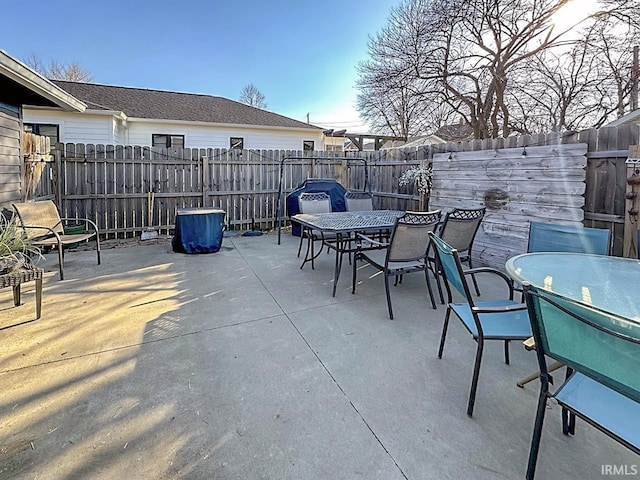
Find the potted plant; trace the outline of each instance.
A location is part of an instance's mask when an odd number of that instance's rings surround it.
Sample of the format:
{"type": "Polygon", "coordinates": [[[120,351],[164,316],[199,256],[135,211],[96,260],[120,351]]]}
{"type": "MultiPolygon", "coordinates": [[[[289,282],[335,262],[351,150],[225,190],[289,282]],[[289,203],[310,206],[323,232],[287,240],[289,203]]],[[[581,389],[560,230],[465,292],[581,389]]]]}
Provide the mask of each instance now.
{"type": "Polygon", "coordinates": [[[415,185],[420,196],[420,208],[424,211],[428,210],[428,206],[432,183],[432,169],[430,164],[423,164],[421,165],[412,167],[403,172],[399,179],[399,185],[404,186],[415,185]]]}
{"type": "Polygon", "coordinates": [[[20,225],[17,216],[8,217],[0,213],[0,274],[3,275],[17,270],[25,266],[31,265],[31,256],[42,257],[40,249],[32,243],[20,225]]]}

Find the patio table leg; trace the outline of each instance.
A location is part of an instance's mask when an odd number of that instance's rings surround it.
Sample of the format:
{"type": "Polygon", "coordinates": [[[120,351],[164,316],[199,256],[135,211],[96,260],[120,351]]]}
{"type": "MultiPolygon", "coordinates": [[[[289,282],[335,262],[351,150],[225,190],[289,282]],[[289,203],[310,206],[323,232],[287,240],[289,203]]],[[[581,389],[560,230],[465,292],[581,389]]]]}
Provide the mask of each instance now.
{"type": "MultiPolygon", "coordinates": [[[[517,386],[523,389],[525,385],[536,379],[540,377],[540,371],[531,374],[525,377],[517,382],[517,386]]],[[[548,370],[549,373],[558,369],[565,365],[560,362],[556,361],[549,365],[548,370]]]]}

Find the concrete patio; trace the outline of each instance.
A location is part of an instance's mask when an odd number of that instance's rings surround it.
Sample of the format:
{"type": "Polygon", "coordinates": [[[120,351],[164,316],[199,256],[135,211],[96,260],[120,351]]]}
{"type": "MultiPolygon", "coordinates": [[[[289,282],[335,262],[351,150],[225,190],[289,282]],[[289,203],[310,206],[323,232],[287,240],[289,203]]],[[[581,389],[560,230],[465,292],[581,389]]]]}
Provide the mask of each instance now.
{"type": "MultiPolygon", "coordinates": [[[[520,390],[514,383],[536,368],[535,356],[516,342],[511,347],[511,366],[504,365],[501,342],[489,342],[485,351],[474,417],[465,416],[475,345],[460,323],[453,320],[442,361],[436,355],[445,308],[430,309],[422,274],[408,275],[392,293],[396,320],[388,320],[382,278],[364,268],[356,296],[350,293],[350,269],[344,269],[336,297],[332,299],[333,256],[322,255],[313,269],[299,270],[297,239],[285,234],[280,246],[275,235],[225,238],[221,252],[208,255],[175,254],[168,241],[105,249],[100,267],[92,250],[67,254],[64,281],[58,281],[56,255],[47,255],[42,318],[34,322],[34,283],[23,285],[22,305],[14,308],[10,289],[0,290],[0,479],[175,479],[452,479],[524,479],[538,390],[537,381],[520,390]]],[[[579,420],[575,438],[561,435],[559,407],[550,405],[538,466],[538,479],[602,479],[605,465],[639,465],[640,458],[579,420]]],[[[483,297],[495,296],[500,290],[481,277],[483,297]]]]}

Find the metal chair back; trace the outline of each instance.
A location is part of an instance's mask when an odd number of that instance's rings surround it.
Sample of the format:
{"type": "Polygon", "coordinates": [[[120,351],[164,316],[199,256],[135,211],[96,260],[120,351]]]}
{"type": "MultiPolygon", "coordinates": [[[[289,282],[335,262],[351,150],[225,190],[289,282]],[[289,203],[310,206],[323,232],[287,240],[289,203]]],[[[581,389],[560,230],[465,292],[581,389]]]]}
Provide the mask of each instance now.
{"type": "Polygon", "coordinates": [[[331,212],[331,203],[329,195],[323,192],[318,192],[316,193],[301,193],[298,199],[300,212],[308,214],[321,213],[327,213],[331,212]]]}
{"type": "Polygon", "coordinates": [[[609,229],[603,229],[588,227],[584,227],[580,225],[566,225],[538,222],[530,222],[528,242],[528,247],[527,251],[530,253],[539,252],[558,252],[581,253],[607,255],[610,253],[611,233],[609,229]]]}
{"type": "Polygon", "coordinates": [[[373,198],[372,194],[368,192],[354,191],[348,191],[345,195],[345,202],[347,211],[369,211],[373,210],[373,198]]]}
{"type": "Polygon", "coordinates": [[[429,232],[434,232],[441,218],[441,212],[437,210],[429,212],[407,212],[396,220],[395,226],[390,239],[390,243],[387,253],[387,262],[404,262],[425,259],[430,241],[429,232]]]}
{"type": "Polygon", "coordinates": [[[449,285],[453,286],[459,293],[465,297],[466,301],[473,306],[473,298],[470,291],[463,272],[463,268],[457,250],[453,248],[437,235],[431,235],[431,239],[436,250],[441,269],[448,284],[445,282],[446,287],[451,299],[451,295],[449,285]]]}
{"type": "Polygon", "coordinates": [[[469,254],[474,240],[485,214],[486,208],[481,207],[474,209],[465,209],[457,208],[450,212],[446,213],[439,233],[439,237],[450,246],[458,251],[458,254],[462,256],[469,254]]]}
{"type": "Polygon", "coordinates": [[[640,322],[627,319],[622,317],[533,286],[528,284],[525,288],[525,296],[529,310],[539,363],[543,375],[547,371],[545,355],[565,364],[573,370],[581,373],[595,380],[640,402],[640,322]]]}

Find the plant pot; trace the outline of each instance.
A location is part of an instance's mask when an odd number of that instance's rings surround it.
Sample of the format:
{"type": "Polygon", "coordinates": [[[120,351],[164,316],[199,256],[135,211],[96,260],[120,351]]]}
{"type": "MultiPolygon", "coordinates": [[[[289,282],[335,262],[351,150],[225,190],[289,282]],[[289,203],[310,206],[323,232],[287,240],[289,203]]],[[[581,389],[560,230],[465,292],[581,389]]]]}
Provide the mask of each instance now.
{"type": "MultiPolygon", "coordinates": [[[[64,231],[65,235],[81,234],[85,233],[84,224],[68,224],[64,226],[64,231]]],[[[81,242],[77,242],[65,246],[65,248],[74,248],[80,245],[81,242]]]]}

